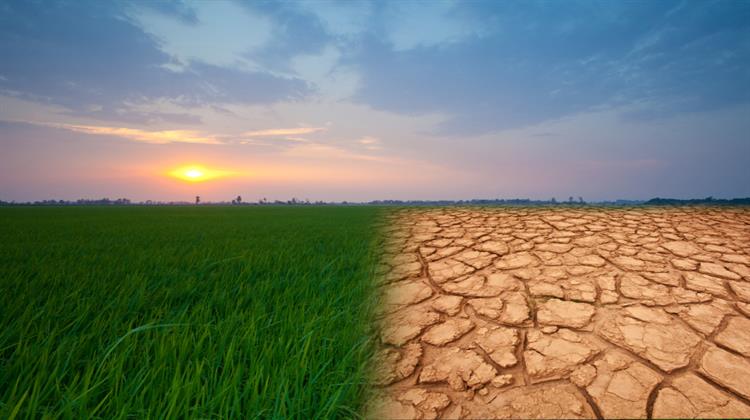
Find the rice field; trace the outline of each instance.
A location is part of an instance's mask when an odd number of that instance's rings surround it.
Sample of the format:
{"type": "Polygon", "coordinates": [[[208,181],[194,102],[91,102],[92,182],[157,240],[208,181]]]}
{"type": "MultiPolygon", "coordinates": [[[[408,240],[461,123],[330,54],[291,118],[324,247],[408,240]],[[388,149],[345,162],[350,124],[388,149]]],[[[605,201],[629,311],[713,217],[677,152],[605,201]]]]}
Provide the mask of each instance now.
{"type": "Polygon", "coordinates": [[[280,418],[358,417],[364,398],[367,363],[372,351],[373,270],[379,241],[378,226],[383,209],[371,207],[116,207],[0,208],[0,418],[280,418]]]}

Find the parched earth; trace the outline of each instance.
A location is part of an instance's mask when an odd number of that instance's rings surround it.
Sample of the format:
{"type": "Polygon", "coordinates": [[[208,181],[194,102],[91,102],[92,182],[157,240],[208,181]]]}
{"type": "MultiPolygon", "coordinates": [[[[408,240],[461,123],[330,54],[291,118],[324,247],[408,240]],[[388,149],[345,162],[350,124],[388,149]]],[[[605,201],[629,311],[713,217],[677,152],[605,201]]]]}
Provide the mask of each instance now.
{"type": "Polygon", "coordinates": [[[404,210],[392,219],[382,271],[381,347],[377,360],[376,388],[366,414],[373,418],[633,418],[750,417],[750,211],[741,209],[694,208],[612,209],[590,208],[507,208],[485,209],[447,208],[404,210]]]}

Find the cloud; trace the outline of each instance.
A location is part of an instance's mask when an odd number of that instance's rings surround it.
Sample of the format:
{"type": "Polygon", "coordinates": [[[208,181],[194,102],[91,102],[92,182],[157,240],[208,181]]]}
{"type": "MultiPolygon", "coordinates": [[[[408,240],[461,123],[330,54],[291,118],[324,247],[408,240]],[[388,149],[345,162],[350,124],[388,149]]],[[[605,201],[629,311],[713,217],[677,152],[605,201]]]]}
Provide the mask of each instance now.
{"type": "Polygon", "coordinates": [[[129,9],[129,15],[144,31],[156,37],[159,41],[159,48],[187,69],[190,61],[199,61],[216,66],[253,68],[254,64],[248,60],[246,54],[251,51],[260,49],[271,39],[272,23],[265,17],[251,12],[250,9],[230,1],[214,1],[210,2],[195,2],[190,10],[194,19],[186,21],[179,13],[167,13],[148,4],[140,5],[129,9]]]}
{"type": "Polygon", "coordinates": [[[252,137],[272,137],[295,136],[310,134],[326,130],[326,127],[299,127],[295,128],[280,128],[251,131],[247,131],[242,133],[243,136],[252,137]]]}
{"type": "MultiPolygon", "coordinates": [[[[299,56],[316,56],[322,53],[335,40],[333,36],[325,30],[322,22],[313,14],[305,9],[304,4],[287,2],[238,2],[238,4],[249,9],[251,14],[264,16],[272,22],[270,37],[262,47],[247,51],[244,55],[247,59],[262,66],[268,71],[275,74],[290,75],[298,74],[294,67],[293,61],[299,56]]],[[[315,82],[315,80],[307,79],[303,73],[302,76],[305,80],[315,82]]]]}
{"type": "Polygon", "coordinates": [[[750,26],[747,22],[747,6],[737,2],[695,3],[679,9],[670,1],[650,3],[646,6],[621,3],[600,7],[589,3],[479,2],[463,3],[456,15],[493,29],[474,36],[462,36],[461,42],[435,40],[434,44],[414,38],[400,47],[382,36],[366,36],[361,47],[343,60],[358,70],[360,88],[352,100],[386,111],[410,114],[444,113],[453,116],[431,134],[469,136],[533,124],[599,108],[639,103],[654,104],[648,114],[661,118],[676,113],[710,110],[750,102],[750,89],[737,88],[748,85],[747,68],[750,62],[750,26]]]}
{"type": "Polygon", "coordinates": [[[329,45],[320,52],[313,54],[301,54],[294,57],[290,60],[290,66],[295,75],[314,84],[317,88],[316,95],[320,97],[331,100],[347,99],[357,92],[359,77],[357,73],[351,66],[341,64],[342,51],[333,45],[329,45]]]}
{"type": "MultiPolygon", "coordinates": [[[[0,84],[0,92],[67,108],[70,114],[111,121],[148,123],[148,117],[133,110],[134,105],[159,99],[170,99],[186,106],[233,104],[269,104],[281,101],[302,99],[312,91],[308,83],[294,76],[280,76],[258,68],[216,65],[226,63],[229,56],[243,49],[233,47],[232,52],[220,52],[220,57],[203,61],[192,55],[176,56],[165,53],[159,39],[143,30],[134,20],[127,18],[127,13],[133,6],[123,2],[109,3],[94,1],[45,4],[30,2],[12,2],[0,7],[0,56],[13,58],[0,61],[0,73],[7,79],[0,84]],[[180,73],[169,69],[180,68],[180,73]]],[[[167,7],[156,15],[169,20],[164,14],[173,8],[167,7]]],[[[195,24],[178,23],[181,28],[200,27],[195,24]]],[[[196,36],[186,36],[192,46],[196,36]]],[[[203,45],[209,51],[218,46],[203,45]]],[[[164,115],[165,120],[176,116],[164,115]]],[[[175,22],[185,20],[177,16],[175,22]]]]}
{"type": "Polygon", "coordinates": [[[368,30],[374,9],[374,4],[370,2],[362,0],[342,1],[329,1],[310,1],[298,3],[300,7],[309,13],[313,14],[323,25],[328,32],[336,36],[343,37],[349,37],[356,36],[368,30]]]}
{"type": "Polygon", "coordinates": [[[365,145],[370,145],[379,143],[379,139],[373,137],[367,136],[357,140],[357,143],[365,145]]]}
{"type": "Polygon", "coordinates": [[[226,144],[233,143],[240,144],[269,146],[274,144],[258,140],[257,138],[285,140],[294,143],[310,143],[310,140],[299,136],[325,131],[328,127],[304,127],[278,128],[243,132],[239,135],[220,133],[208,134],[198,130],[171,129],[163,130],[149,130],[134,128],[114,126],[104,126],[85,124],[72,124],[57,122],[45,122],[13,118],[0,118],[0,121],[56,128],[86,134],[111,136],[123,138],[138,142],[157,144],[180,143],[211,144],[226,144]]]}
{"type": "Polygon", "coordinates": [[[30,123],[36,125],[45,125],[64,129],[75,132],[93,135],[101,135],[118,137],[133,141],[154,144],[184,143],[205,144],[224,144],[224,142],[214,135],[206,135],[198,131],[190,130],[167,130],[149,131],[138,129],[119,127],[62,124],[30,123]]]}
{"type": "Polygon", "coordinates": [[[390,164],[395,164],[402,163],[406,160],[393,156],[376,156],[360,153],[353,152],[340,147],[318,143],[298,143],[288,148],[282,152],[282,156],[318,160],[347,161],[359,161],[376,162],[390,164]]]}
{"type": "Polygon", "coordinates": [[[365,149],[374,151],[376,150],[380,150],[381,148],[379,139],[374,137],[369,136],[365,136],[355,141],[359,144],[362,145],[365,149]]]}
{"type": "Polygon", "coordinates": [[[150,9],[155,12],[178,19],[187,24],[198,24],[198,17],[195,10],[183,0],[151,0],[146,2],[137,3],[137,6],[150,9]]]}
{"type": "Polygon", "coordinates": [[[395,51],[403,51],[423,47],[431,47],[465,41],[473,37],[481,36],[487,32],[485,22],[472,16],[462,15],[460,3],[452,1],[433,1],[426,8],[424,3],[414,2],[396,2],[388,3],[384,13],[385,37],[389,40],[395,51]]]}

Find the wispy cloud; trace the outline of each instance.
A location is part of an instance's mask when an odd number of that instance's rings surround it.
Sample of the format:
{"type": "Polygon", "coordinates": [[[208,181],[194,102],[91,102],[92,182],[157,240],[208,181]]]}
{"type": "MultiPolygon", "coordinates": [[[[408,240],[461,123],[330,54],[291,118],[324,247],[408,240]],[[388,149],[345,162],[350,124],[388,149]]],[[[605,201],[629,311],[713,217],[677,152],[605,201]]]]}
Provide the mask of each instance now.
{"type": "Polygon", "coordinates": [[[241,135],[251,137],[269,137],[296,136],[310,134],[326,130],[326,127],[299,127],[295,128],[279,128],[244,132],[241,135]]]}
{"type": "Polygon", "coordinates": [[[167,130],[149,131],[137,129],[121,127],[78,125],[63,124],[59,127],[76,132],[95,135],[102,135],[113,136],[139,142],[158,144],[179,143],[218,144],[223,144],[223,142],[215,136],[204,134],[198,131],[190,130],[167,130]]]}
{"type": "Polygon", "coordinates": [[[316,143],[301,143],[289,148],[282,153],[286,156],[320,160],[372,161],[375,162],[394,162],[394,158],[388,157],[373,156],[349,151],[345,149],[334,146],[316,143]]]}
{"type": "Polygon", "coordinates": [[[251,137],[241,136],[238,142],[239,144],[248,145],[277,146],[283,146],[288,144],[301,143],[310,143],[310,140],[302,137],[288,136],[282,136],[273,138],[264,136],[256,136],[255,138],[251,137]]]}
{"type": "Polygon", "coordinates": [[[379,140],[378,139],[373,137],[368,136],[359,139],[356,141],[360,144],[365,145],[379,144],[379,140]]]}
{"type": "Polygon", "coordinates": [[[157,144],[182,143],[207,144],[225,144],[222,136],[207,134],[194,130],[145,130],[123,127],[103,126],[99,126],[75,124],[66,124],[34,121],[9,119],[4,121],[27,124],[38,126],[57,128],[85,134],[110,136],[122,138],[133,141],[138,142],[157,144]]]}
{"type": "Polygon", "coordinates": [[[264,142],[256,138],[269,138],[274,137],[294,143],[309,143],[308,139],[298,136],[324,131],[327,127],[306,127],[269,129],[243,132],[239,136],[222,134],[210,134],[195,130],[145,130],[125,127],[70,124],[22,120],[3,120],[5,121],[57,128],[85,134],[110,136],[122,138],[137,142],[157,144],[184,143],[219,145],[233,143],[269,146],[273,144],[264,142]]]}
{"type": "Polygon", "coordinates": [[[380,150],[381,148],[379,139],[371,136],[365,136],[355,141],[365,148],[365,149],[374,151],[375,150],[380,150]]]}

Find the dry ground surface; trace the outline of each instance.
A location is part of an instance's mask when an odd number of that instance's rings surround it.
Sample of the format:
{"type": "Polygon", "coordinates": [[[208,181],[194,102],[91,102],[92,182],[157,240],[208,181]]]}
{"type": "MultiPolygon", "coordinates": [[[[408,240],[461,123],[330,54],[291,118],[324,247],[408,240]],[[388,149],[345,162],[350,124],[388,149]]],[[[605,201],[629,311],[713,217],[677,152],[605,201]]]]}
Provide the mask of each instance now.
{"type": "Polygon", "coordinates": [[[405,210],[395,215],[388,236],[382,283],[384,298],[376,390],[366,413],[373,418],[581,418],[750,417],[750,210],[705,208],[560,209],[458,208],[405,210]]]}

